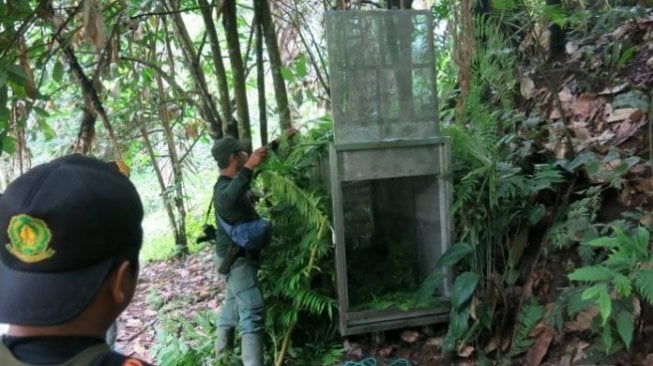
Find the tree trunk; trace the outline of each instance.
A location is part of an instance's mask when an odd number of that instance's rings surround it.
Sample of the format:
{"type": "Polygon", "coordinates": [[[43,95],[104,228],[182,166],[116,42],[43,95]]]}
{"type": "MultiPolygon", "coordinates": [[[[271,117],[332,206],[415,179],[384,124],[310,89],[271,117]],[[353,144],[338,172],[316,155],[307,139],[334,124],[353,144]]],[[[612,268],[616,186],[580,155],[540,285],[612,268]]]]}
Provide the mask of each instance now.
{"type": "MultiPolygon", "coordinates": [[[[223,133],[227,135],[238,136],[238,127],[234,118],[231,106],[229,88],[224,64],[221,51],[220,42],[217,33],[215,23],[213,20],[211,8],[206,0],[199,0],[199,3],[207,32],[211,49],[213,62],[217,79],[217,86],[219,94],[219,101],[221,109],[221,113],[223,124],[223,133]]],[[[223,6],[216,10],[216,16],[219,16],[223,6]]]]}
{"type": "Polygon", "coordinates": [[[200,112],[203,118],[208,122],[210,133],[213,138],[219,138],[223,136],[222,127],[222,121],[217,110],[212,96],[209,91],[204,73],[201,67],[197,53],[180,14],[177,7],[177,1],[173,0],[168,0],[167,5],[172,14],[171,14],[178,38],[180,41],[180,45],[186,64],[190,71],[196,84],[196,88],[201,98],[201,108],[200,112]]]}
{"type": "Polygon", "coordinates": [[[174,187],[174,202],[178,216],[176,233],[175,241],[177,248],[176,254],[180,255],[184,255],[189,253],[185,227],[186,213],[183,198],[183,185],[182,187],[183,178],[180,160],[179,160],[170,121],[170,117],[168,111],[167,101],[165,95],[166,90],[163,85],[163,81],[161,76],[157,76],[157,83],[159,91],[160,100],[159,113],[164,132],[166,142],[173,172],[172,186],[174,187]]]}
{"type": "Polygon", "coordinates": [[[268,0],[259,0],[257,3],[257,8],[259,12],[269,58],[270,66],[278,112],[280,126],[284,129],[290,128],[292,124],[285,82],[281,74],[282,64],[277,40],[277,36],[271,14],[268,0]]]}
{"type": "MultiPolygon", "coordinates": [[[[162,194],[167,190],[167,188],[161,170],[157,161],[155,152],[150,141],[148,132],[144,125],[141,123],[140,131],[143,138],[144,144],[152,162],[162,194]]],[[[175,240],[179,237],[179,233],[177,229],[177,223],[174,212],[171,202],[164,197],[163,202],[164,206],[170,222],[175,240]]]]}
{"type": "Polygon", "coordinates": [[[265,91],[265,75],[263,53],[263,41],[262,26],[260,20],[260,12],[257,12],[255,17],[254,26],[256,29],[256,56],[257,78],[258,96],[259,118],[261,141],[261,145],[267,145],[268,141],[267,120],[267,109],[265,91]]]}
{"type": "Polygon", "coordinates": [[[251,132],[246,90],[246,82],[238,35],[236,8],[236,0],[224,0],[223,17],[223,26],[225,31],[233,78],[236,103],[238,126],[238,138],[245,139],[251,139],[251,132]]]}
{"type": "MultiPolygon", "coordinates": [[[[75,145],[76,149],[84,153],[90,152],[94,135],[95,114],[99,114],[108,132],[118,158],[121,159],[121,152],[105,111],[98,94],[91,81],[87,76],[79,63],[74,51],[70,45],[62,35],[62,29],[66,26],[66,22],[55,14],[51,4],[47,1],[41,1],[38,9],[36,13],[43,19],[51,23],[54,29],[54,38],[61,46],[63,50],[64,59],[68,64],[75,79],[77,79],[81,87],[83,95],[85,108],[93,115],[92,128],[88,126],[84,127],[85,131],[93,133],[83,134],[81,130],[75,145]],[[79,138],[83,138],[86,140],[80,140],[79,138]]],[[[74,17],[79,9],[79,5],[70,16],[74,17]]]]}

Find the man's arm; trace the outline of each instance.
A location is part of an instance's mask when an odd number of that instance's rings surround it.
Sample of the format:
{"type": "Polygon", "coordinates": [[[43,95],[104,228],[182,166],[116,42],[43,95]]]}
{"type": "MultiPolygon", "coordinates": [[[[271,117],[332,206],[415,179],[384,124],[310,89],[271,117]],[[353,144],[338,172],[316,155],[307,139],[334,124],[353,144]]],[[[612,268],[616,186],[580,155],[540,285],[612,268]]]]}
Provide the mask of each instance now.
{"type": "Polygon", "coordinates": [[[218,205],[217,207],[231,208],[234,203],[248,190],[252,177],[254,168],[261,164],[267,155],[267,147],[260,147],[253,151],[244,165],[225,189],[217,195],[216,202],[218,205]]]}

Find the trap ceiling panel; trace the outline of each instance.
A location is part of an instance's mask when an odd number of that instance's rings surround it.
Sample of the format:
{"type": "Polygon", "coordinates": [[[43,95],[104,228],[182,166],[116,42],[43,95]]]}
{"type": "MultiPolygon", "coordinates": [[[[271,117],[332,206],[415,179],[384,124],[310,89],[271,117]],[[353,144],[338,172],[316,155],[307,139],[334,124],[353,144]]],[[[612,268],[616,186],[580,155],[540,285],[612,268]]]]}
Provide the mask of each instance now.
{"type": "Polygon", "coordinates": [[[431,14],[427,11],[396,10],[392,11],[330,11],[326,17],[331,91],[334,118],[336,143],[365,142],[394,139],[438,137],[435,55],[433,47],[433,22],[431,14]]]}

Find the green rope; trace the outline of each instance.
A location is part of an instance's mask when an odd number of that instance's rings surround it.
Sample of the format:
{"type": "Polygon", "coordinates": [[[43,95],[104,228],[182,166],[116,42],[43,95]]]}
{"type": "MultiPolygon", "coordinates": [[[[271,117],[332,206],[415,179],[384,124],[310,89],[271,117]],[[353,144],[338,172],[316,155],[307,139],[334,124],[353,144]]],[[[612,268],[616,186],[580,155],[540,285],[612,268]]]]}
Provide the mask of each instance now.
{"type": "MultiPolygon", "coordinates": [[[[342,364],[342,366],[377,366],[377,362],[375,358],[369,357],[358,361],[348,361],[342,364]]],[[[403,358],[399,358],[392,361],[387,366],[413,366],[409,360],[403,358]]]]}

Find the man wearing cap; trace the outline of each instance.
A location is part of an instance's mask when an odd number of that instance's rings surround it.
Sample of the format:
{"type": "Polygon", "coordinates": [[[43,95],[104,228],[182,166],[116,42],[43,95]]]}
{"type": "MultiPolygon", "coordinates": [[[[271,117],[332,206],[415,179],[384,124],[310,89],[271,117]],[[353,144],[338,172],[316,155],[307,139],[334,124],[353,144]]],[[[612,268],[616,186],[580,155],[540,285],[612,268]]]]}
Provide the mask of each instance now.
{"type": "Polygon", "coordinates": [[[107,330],[132,299],[138,275],[138,256],[141,248],[143,207],[136,189],[125,175],[124,165],[104,162],[79,155],[70,155],[33,168],[10,184],[0,199],[0,323],[10,324],[7,334],[0,339],[0,366],[59,365],[63,366],[148,365],[144,362],[112,352],[104,340],[107,330]]]}
{"type": "MultiPolygon", "coordinates": [[[[257,264],[255,258],[243,249],[240,249],[237,258],[230,267],[229,271],[224,278],[226,282],[226,295],[219,315],[218,326],[218,337],[216,343],[216,352],[219,358],[227,355],[233,347],[235,329],[239,324],[242,341],[241,348],[243,366],[263,366],[264,304],[257,277],[257,264]]],[[[214,187],[214,200],[217,228],[216,248],[218,267],[232,245],[235,245],[219,222],[218,215],[230,225],[259,218],[248,196],[253,170],[266,158],[267,148],[261,147],[255,150],[249,156],[247,143],[239,141],[231,136],[228,136],[216,141],[212,149],[212,154],[216,161],[220,170],[220,175],[214,187]]]]}

